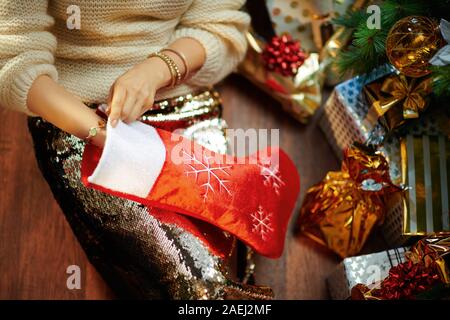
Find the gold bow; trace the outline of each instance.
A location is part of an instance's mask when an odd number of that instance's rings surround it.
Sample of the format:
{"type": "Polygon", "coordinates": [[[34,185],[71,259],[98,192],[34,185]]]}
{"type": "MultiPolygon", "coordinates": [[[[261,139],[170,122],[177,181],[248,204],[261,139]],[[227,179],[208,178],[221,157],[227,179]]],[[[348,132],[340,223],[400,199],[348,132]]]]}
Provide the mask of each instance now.
{"type": "Polygon", "coordinates": [[[372,103],[367,116],[368,120],[373,124],[380,118],[386,116],[385,123],[390,130],[396,127],[403,123],[404,119],[419,118],[419,112],[423,111],[427,105],[427,101],[425,97],[431,92],[431,88],[432,82],[430,77],[420,80],[414,78],[409,80],[403,75],[392,75],[385,79],[381,86],[375,82],[366,86],[365,91],[368,95],[372,103]],[[393,108],[399,106],[401,103],[401,108],[393,108]]]}

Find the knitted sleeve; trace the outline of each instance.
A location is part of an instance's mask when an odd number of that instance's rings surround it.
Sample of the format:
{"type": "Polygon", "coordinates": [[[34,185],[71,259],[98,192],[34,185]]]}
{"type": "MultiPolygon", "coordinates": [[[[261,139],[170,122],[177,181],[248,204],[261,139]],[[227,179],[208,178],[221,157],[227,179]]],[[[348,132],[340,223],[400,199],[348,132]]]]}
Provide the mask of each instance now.
{"type": "Polygon", "coordinates": [[[247,47],[246,43],[245,32],[249,24],[250,19],[247,14],[239,10],[246,0],[194,0],[191,5],[181,18],[172,40],[183,37],[190,37],[199,41],[205,49],[206,53],[206,60],[203,66],[192,78],[188,80],[188,84],[199,86],[206,86],[215,84],[231,72],[243,58],[247,47]]]}
{"type": "Polygon", "coordinates": [[[27,108],[26,104],[28,91],[35,79],[39,76],[45,74],[57,81],[57,72],[54,63],[53,53],[56,48],[56,38],[49,32],[45,30],[55,22],[47,13],[48,0],[1,0],[0,5],[0,106],[12,109],[33,115],[27,108]]]}

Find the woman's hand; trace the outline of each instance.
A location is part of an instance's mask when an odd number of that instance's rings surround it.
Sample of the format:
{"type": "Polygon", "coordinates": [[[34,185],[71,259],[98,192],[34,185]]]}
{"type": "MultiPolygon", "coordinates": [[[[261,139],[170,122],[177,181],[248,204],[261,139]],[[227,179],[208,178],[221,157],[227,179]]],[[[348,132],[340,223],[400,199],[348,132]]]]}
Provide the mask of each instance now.
{"type": "MultiPolygon", "coordinates": [[[[146,111],[152,107],[155,95],[158,90],[170,84],[172,77],[171,73],[166,63],[161,59],[157,57],[152,57],[135,66],[117,79],[111,88],[108,100],[108,108],[107,112],[111,121],[111,125],[114,127],[119,119],[127,122],[131,122],[136,120],[146,111]]],[[[183,69],[183,62],[178,55],[168,51],[163,50],[164,54],[170,57],[179,67],[182,74],[188,72],[191,74],[197,71],[204,64],[206,57],[206,53],[201,43],[192,38],[179,38],[170,45],[169,48],[178,51],[186,58],[188,70],[183,69]]]]}
{"type": "Polygon", "coordinates": [[[119,119],[129,123],[138,119],[143,113],[151,108],[154,102],[154,98],[157,90],[169,84],[171,79],[170,71],[164,61],[156,57],[152,57],[137,65],[125,73],[116,80],[110,90],[108,101],[108,107],[107,111],[113,128],[119,119]]]}
{"type": "MultiPolygon", "coordinates": [[[[27,105],[29,110],[45,119],[59,128],[82,139],[88,136],[90,128],[98,126],[98,122],[102,120],[94,110],[88,107],[77,97],[66,90],[47,75],[40,75],[33,83],[28,93],[27,105]]],[[[104,144],[106,134],[106,130],[100,130],[98,134],[90,141],[101,148],[104,144]]]]}

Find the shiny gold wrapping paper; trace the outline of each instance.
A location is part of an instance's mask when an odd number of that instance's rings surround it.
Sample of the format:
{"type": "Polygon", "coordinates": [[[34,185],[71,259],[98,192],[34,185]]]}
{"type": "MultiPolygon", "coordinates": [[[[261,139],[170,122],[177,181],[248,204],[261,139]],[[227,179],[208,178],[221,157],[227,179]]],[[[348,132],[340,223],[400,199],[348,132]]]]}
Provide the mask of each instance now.
{"type": "Polygon", "coordinates": [[[409,79],[402,75],[390,75],[381,82],[376,81],[365,86],[363,90],[368,100],[370,108],[364,121],[373,127],[379,120],[388,130],[392,130],[402,125],[408,119],[419,118],[419,112],[423,112],[427,105],[427,95],[431,93],[431,78],[419,79],[409,79]]]}
{"type": "Polygon", "coordinates": [[[297,74],[293,77],[285,77],[275,72],[267,71],[263,64],[261,56],[264,46],[263,41],[259,39],[251,33],[247,33],[247,38],[249,46],[246,57],[237,70],[243,75],[257,86],[280,102],[284,110],[288,112],[296,119],[302,123],[307,123],[308,120],[320,106],[322,97],[321,92],[322,74],[319,68],[319,59],[318,54],[314,53],[309,54],[303,65],[299,68],[297,74]]]}
{"type": "Polygon", "coordinates": [[[329,86],[333,86],[337,84],[350,78],[350,73],[341,74],[335,62],[338,56],[341,52],[348,44],[351,40],[353,30],[340,26],[335,31],[328,41],[325,44],[320,53],[320,60],[326,76],[325,80],[325,84],[329,86]]]}
{"type": "Polygon", "coordinates": [[[390,193],[401,191],[391,181],[389,175],[389,167],[385,158],[379,154],[359,146],[353,146],[346,151],[342,165],[341,171],[328,173],[323,181],[309,189],[301,209],[298,224],[301,232],[320,243],[327,246],[343,258],[358,254],[374,226],[382,222],[386,211],[385,196],[390,193]]]}
{"type": "Polygon", "coordinates": [[[450,257],[450,233],[448,232],[434,234],[419,241],[415,244],[407,254],[408,259],[416,263],[422,261],[428,266],[435,264],[439,271],[442,281],[446,284],[450,284],[450,270],[448,264],[450,257]]]}

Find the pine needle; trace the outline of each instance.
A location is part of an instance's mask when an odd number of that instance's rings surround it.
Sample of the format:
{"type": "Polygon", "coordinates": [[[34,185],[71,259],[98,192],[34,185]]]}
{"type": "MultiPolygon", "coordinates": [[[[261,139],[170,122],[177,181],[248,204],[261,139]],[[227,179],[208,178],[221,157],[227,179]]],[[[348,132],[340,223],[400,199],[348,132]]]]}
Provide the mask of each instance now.
{"type": "Polygon", "coordinates": [[[431,66],[433,81],[433,91],[436,96],[450,96],[450,65],[440,67],[436,66],[431,66]]]}
{"type": "Polygon", "coordinates": [[[354,11],[348,10],[344,15],[336,17],[337,18],[332,19],[332,23],[336,25],[342,26],[353,29],[355,28],[362,23],[367,20],[367,14],[363,11],[354,11]]]}
{"type": "Polygon", "coordinates": [[[383,23],[383,25],[390,29],[396,22],[404,17],[414,15],[422,15],[427,12],[428,7],[427,5],[427,1],[419,0],[387,0],[382,3],[381,9],[381,16],[383,23]]]}
{"type": "MultiPolygon", "coordinates": [[[[354,30],[352,43],[348,48],[340,53],[335,62],[341,74],[348,72],[355,74],[360,74],[367,73],[376,67],[387,62],[385,46],[387,35],[392,26],[399,20],[406,16],[415,15],[423,15],[430,14],[436,6],[443,8],[443,12],[450,10],[446,5],[450,4],[450,0],[385,0],[380,4],[381,12],[381,29],[369,29],[366,22],[368,16],[364,9],[354,12],[349,11],[343,16],[334,19],[334,23],[350,28],[354,30]]],[[[441,73],[444,71],[437,71],[438,78],[436,84],[437,88],[445,87],[447,83],[448,78],[441,73]]],[[[441,92],[447,91],[442,88],[441,92]]]]}

